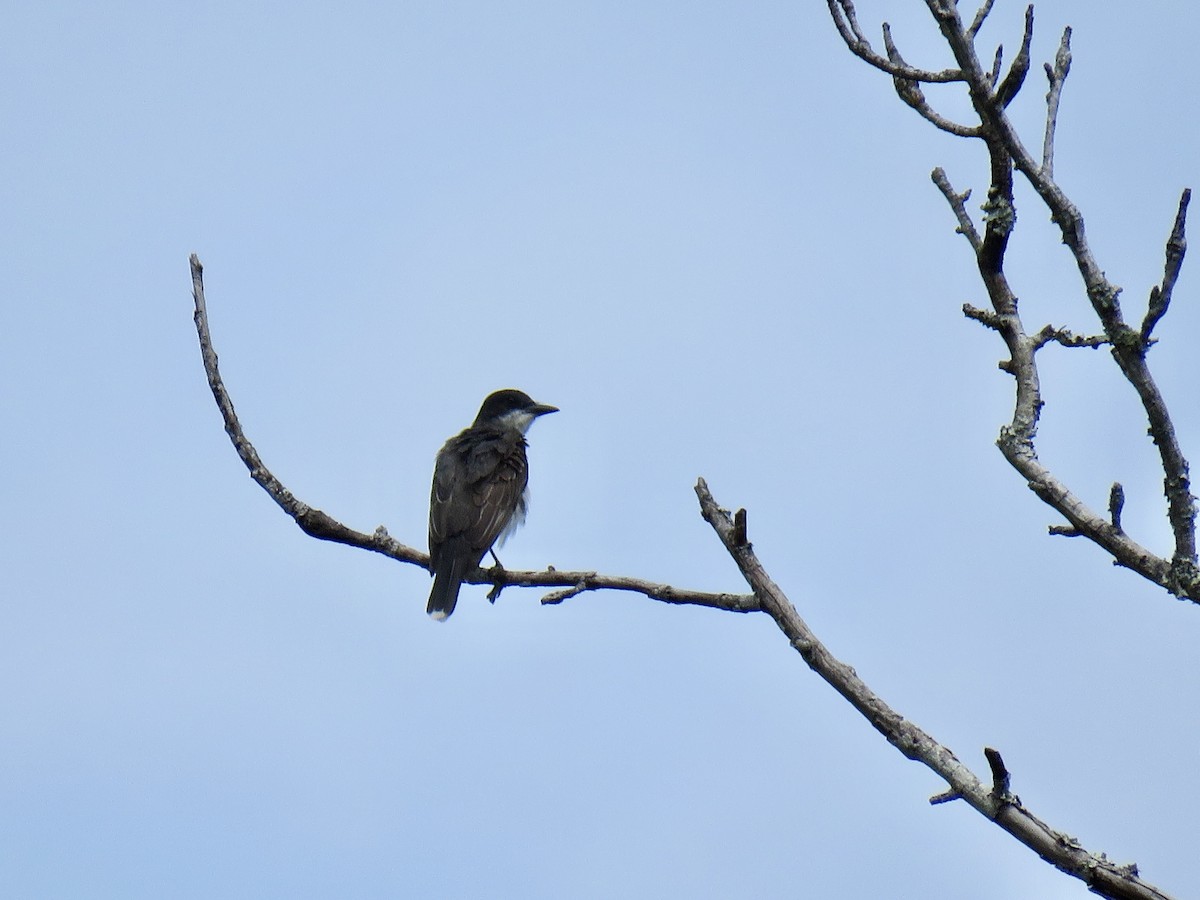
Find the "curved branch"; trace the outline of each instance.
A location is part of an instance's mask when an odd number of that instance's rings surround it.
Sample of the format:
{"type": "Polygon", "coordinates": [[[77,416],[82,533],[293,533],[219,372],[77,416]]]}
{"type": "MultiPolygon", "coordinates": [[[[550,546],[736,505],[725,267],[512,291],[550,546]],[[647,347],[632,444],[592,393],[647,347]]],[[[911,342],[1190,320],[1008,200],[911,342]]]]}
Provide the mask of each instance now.
{"type": "MultiPolygon", "coordinates": [[[[1020,48],[1010,67],[1008,74],[996,89],[996,100],[1002,106],[1007,107],[1016,96],[1022,87],[1030,66],[1030,52],[1033,33],[1033,6],[1029,5],[1026,10],[1025,28],[1020,48]]],[[[990,84],[996,84],[995,66],[992,75],[989,79],[990,84]]],[[[998,53],[996,58],[997,64],[1000,58],[998,53]]]]}
{"type": "Polygon", "coordinates": [[[1068,835],[1052,828],[1031,813],[1009,789],[1010,775],[997,750],[985,749],[993,781],[988,786],[947,748],[892,708],[863,682],[852,667],[837,659],[814,634],[787,597],[762,566],[746,536],[744,509],[733,516],[717,504],[702,478],[695,487],[704,519],[711,525],[766,611],[810,668],[848,701],[864,718],[907,758],[920,762],[947,782],[950,790],[931,799],[936,804],[959,798],[1059,869],[1084,881],[1092,891],[1107,897],[1128,900],[1170,900],[1167,894],[1139,879],[1136,865],[1117,866],[1103,854],[1089,852],[1068,835]]]}
{"type": "MultiPolygon", "coordinates": [[[[966,126],[952,120],[939,113],[930,106],[916,79],[894,75],[893,80],[896,91],[901,100],[938,129],[960,137],[981,137],[981,129],[977,126],[966,126]]],[[[884,41],[889,61],[895,66],[902,69],[910,69],[892,39],[890,27],[886,22],[883,26],[884,41]]]]}
{"type": "MultiPolygon", "coordinates": [[[[1048,119],[1045,159],[1040,164],[1029,154],[1004,110],[989,89],[971,39],[965,33],[954,4],[940,0],[926,0],[966,77],[971,99],[990,143],[997,142],[1047,206],[1074,258],[1089,299],[1101,323],[1118,367],[1137,393],[1147,417],[1151,437],[1158,449],[1164,474],[1164,489],[1175,546],[1166,577],[1152,579],[1175,594],[1200,602],[1200,571],[1197,567],[1196,508],[1190,489],[1189,464],[1179,444],[1171,417],[1146,360],[1147,345],[1125,321],[1119,303],[1120,289],[1109,281],[1093,255],[1085,235],[1083,217],[1052,177],[1053,118],[1057,113],[1057,102],[1052,103],[1048,119]]],[[[1057,55],[1052,77],[1052,93],[1056,99],[1055,81],[1060,89],[1070,65],[1070,29],[1066,29],[1057,55]]],[[[1175,220],[1179,250],[1175,276],[1182,259],[1183,231],[1186,203],[1175,220]]],[[[1102,536],[1086,535],[1110,550],[1102,536]]],[[[1161,570],[1156,564],[1138,571],[1161,570]]],[[[1119,557],[1117,561],[1124,566],[1130,561],[1119,557]]]]}
{"type": "Polygon", "coordinates": [[[1186,250],[1186,218],[1191,196],[1191,189],[1185,189],[1181,195],[1173,228],[1167,242],[1164,267],[1164,274],[1161,284],[1152,288],[1145,317],[1140,330],[1142,343],[1149,346],[1153,329],[1168,310],[1174,287],[1179,275],[1186,250]]]}
{"type": "Polygon", "coordinates": [[[960,222],[958,230],[966,236],[975,252],[979,271],[993,309],[983,310],[964,304],[963,314],[1000,333],[1011,355],[1000,366],[1015,378],[1016,392],[1012,421],[1002,428],[997,444],[1006,459],[1025,479],[1030,489],[1071,523],[1069,527],[1051,526],[1050,534],[1087,537],[1108,551],[1118,563],[1161,585],[1172,584],[1171,565],[1132,539],[1118,526],[1089,507],[1038,460],[1034,441],[1043,404],[1036,352],[1052,341],[1071,347],[1096,346],[1110,342],[1106,336],[1080,337],[1069,331],[1048,326],[1032,336],[1027,334],[1018,311],[1018,303],[1003,268],[1005,250],[1015,220],[1009,157],[1002,143],[989,134],[985,139],[992,161],[993,182],[989,189],[985,235],[981,240],[965,210],[965,195],[955,192],[943,170],[935,169],[933,178],[960,222]]]}
{"type": "Polygon", "coordinates": [[[928,83],[944,83],[964,81],[963,73],[955,68],[938,71],[916,68],[901,62],[895,62],[879,54],[874,50],[859,26],[853,0],[827,0],[827,4],[839,33],[852,53],[869,64],[900,79],[928,83]]]}
{"type": "Polygon", "coordinates": [[[974,223],[966,209],[965,204],[972,194],[969,189],[961,193],[955,191],[949,181],[943,168],[937,166],[931,174],[931,178],[947,200],[959,223],[956,231],[966,238],[977,255],[982,248],[982,242],[974,223]]]}
{"type": "Polygon", "coordinates": [[[190,263],[195,309],[193,318],[197,332],[207,380],[223,419],[225,428],[239,457],[246,466],[251,476],[277,504],[308,534],[317,538],[373,550],[403,561],[426,565],[428,557],[424,554],[386,538],[386,532],[369,535],[355,531],[297,499],[263,464],[255,448],[246,437],[219,372],[218,361],[209,330],[203,283],[203,267],[196,254],[191,254],[190,263]]]}
{"type": "MultiPolygon", "coordinates": [[[[1196,506],[1190,487],[1189,467],[1164,399],[1146,363],[1152,329],[1166,312],[1186,247],[1184,230],[1189,193],[1185,191],[1168,245],[1163,283],[1152,291],[1145,320],[1137,330],[1126,322],[1119,304],[1120,288],[1110,282],[1094,257],[1086,238],[1082,215],[1053,178],[1055,134],[1060,97],[1071,63],[1070,28],[1065,29],[1053,65],[1045,66],[1050,84],[1041,160],[1036,160],[1023,144],[1005,110],[1024,80],[1033,25],[1032,8],[1027,8],[1021,48],[1004,82],[997,86],[994,71],[984,69],[975,48],[976,33],[993,5],[986,1],[969,26],[964,26],[954,0],[925,0],[953,54],[980,124],[971,128],[932,120],[924,101],[887,37],[891,68],[866,60],[892,74],[901,98],[940,129],[985,140],[991,164],[991,183],[984,208],[984,234],[979,236],[964,207],[966,195],[955,193],[939,169],[933,177],[956,215],[960,230],[971,244],[995,314],[983,321],[1002,335],[1011,354],[1001,367],[1016,376],[1017,394],[1012,425],[1004,427],[998,442],[1006,458],[1026,479],[1031,489],[1068,519],[1073,529],[1112,554],[1117,564],[1131,568],[1176,595],[1200,602],[1200,566],[1197,561],[1196,506]],[[1041,404],[1034,353],[1050,340],[1074,346],[1108,345],[1116,363],[1141,400],[1164,473],[1164,493],[1175,546],[1169,561],[1143,548],[1082,502],[1038,462],[1033,442],[1041,404]],[[1025,334],[1003,267],[1008,240],[1015,223],[1012,180],[1014,168],[1021,173],[1047,207],[1078,267],[1088,299],[1103,328],[1103,338],[1081,338],[1051,329],[1031,338],[1025,334]]],[[[827,1],[842,38],[864,41],[850,3],[827,1]]],[[[850,49],[863,58],[862,45],[850,49]]]]}
{"type": "MultiPolygon", "coordinates": [[[[382,525],[371,534],[353,530],[320,510],[297,499],[262,462],[255,448],[245,435],[219,371],[218,360],[210,335],[204,292],[202,263],[193,253],[190,260],[195,309],[194,318],[207,380],[234,448],[253,478],[305,533],[313,537],[379,553],[399,561],[428,568],[428,554],[394,540],[382,525]]],[[[495,595],[505,586],[569,588],[569,593],[551,592],[542,602],[551,604],[583,591],[610,590],[634,592],[665,603],[700,606],[735,612],[757,611],[759,607],[754,595],[690,591],[634,578],[585,572],[559,571],[550,566],[545,572],[511,571],[497,566],[489,569],[477,568],[464,579],[469,584],[493,584],[495,595]]]]}
{"type": "Polygon", "coordinates": [[[1071,60],[1070,47],[1071,30],[1068,26],[1064,31],[1054,65],[1046,63],[1044,67],[1049,83],[1049,88],[1046,97],[1047,112],[1044,132],[1041,171],[1047,178],[1053,177],[1054,144],[1057,126],[1057,118],[1062,92],[1070,67],[1071,60]]]}
{"type": "Polygon", "coordinates": [[[984,4],[979,8],[968,30],[969,35],[973,40],[982,26],[994,3],[994,0],[985,0],[984,4]]]}

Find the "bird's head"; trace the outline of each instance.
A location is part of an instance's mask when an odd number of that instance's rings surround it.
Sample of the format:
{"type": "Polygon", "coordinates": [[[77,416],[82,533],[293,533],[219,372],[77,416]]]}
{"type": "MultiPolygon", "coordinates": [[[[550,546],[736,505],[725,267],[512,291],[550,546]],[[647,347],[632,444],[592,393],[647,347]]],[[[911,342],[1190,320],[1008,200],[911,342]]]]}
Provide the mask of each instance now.
{"type": "Polygon", "coordinates": [[[493,393],[485,399],[474,422],[476,426],[487,424],[503,425],[516,428],[524,434],[538,416],[559,411],[557,407],[535,402],[524,392],[513,389],[505,389],[493,393]]]}

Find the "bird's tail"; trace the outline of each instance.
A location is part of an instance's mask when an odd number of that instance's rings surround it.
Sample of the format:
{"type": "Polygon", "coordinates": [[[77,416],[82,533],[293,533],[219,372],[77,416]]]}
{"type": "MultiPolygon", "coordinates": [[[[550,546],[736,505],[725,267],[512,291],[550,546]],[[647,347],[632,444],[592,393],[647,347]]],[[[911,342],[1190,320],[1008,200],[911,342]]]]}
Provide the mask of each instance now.
{"type": "Polygon", "coordinates": [[[434,580],[427,606],[427,613],[436,620],[444,620],[452,614],[456,605],[462,581],[470,562],[462,555],[451,552],[443,552],[434,576],[434,580]]]}

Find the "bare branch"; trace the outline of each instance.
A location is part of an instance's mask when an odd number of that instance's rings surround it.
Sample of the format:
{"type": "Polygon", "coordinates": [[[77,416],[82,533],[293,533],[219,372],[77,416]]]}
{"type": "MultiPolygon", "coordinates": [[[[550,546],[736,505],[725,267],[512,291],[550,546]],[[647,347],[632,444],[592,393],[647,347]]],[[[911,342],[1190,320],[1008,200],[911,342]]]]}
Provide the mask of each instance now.
{"type": "Polygon", "coordinates": [[[966,201],[970,198],[971,193],[969,189],[960,194],[955,192],[948,179],[945,172],[941,167],[936,167],[931,174],[932,180],[943,194],[955,215],[958,222],[957,233],[962,234],[968,241],[977,255],[980,250],[982,242],[977,230],[965,206],[966,201]]]}
{"type": "MultiPolygon", "coordinates": [[[[893,76],[894,87],[900,99],[937,128],[960,137],[978,137],[981,133],[978,127],[965,126],[941,115],[930,107],[917,81],[907,77],[893,76]]],[[[885,23],[883,29],[885,45],[890,62],[901,67],[908,67],[891,37],[890,27],[885,23]]]]}
{"type": "Polygon", "coordinates": [[[1173,582],[1171,567],[1169,563],[1135,541],[1080,500],[1039,461],[1031,438],[1005,425],[996,443],[1007,460],[1025,479],[1029,487],[1036,495],[1068,520],[1070,528],[1058,526],[1050,531],[1054,534],[1082,534],[1111,554],[1117,564],[1137,572],[1145,578],[1170,590],[1173,582]]]}
{"type": "Polygon", "coordinates": [[[1065,328],[1056,328],[1051,325],[1047,325],[1033,337],[1035,349],[1039,349],[1047,343],[1055,342],[1065,347],[1072,348],[1086,347],[1094,349],[1109,344],[1109,340],[1104,335],[1083,336],[1077,335],[1065,328]]]}
{"type": "Polygon", "coordinates": [[[831,10],[834,14],[835,20],[840,22],[839,9],[844,12],[851,33],[856,41],[869,47],[869,43],[857,19],[855,6],[852,0],[844,0],[835,6],[831,5],[831,10]]]}
{"type": "Polygon", "coordinates": [[[977,35],[992,7],[995,0],[985,0],[984,4],[979,8],[971,24],[967,30],[967,36],[973,41],[977,35]]]}
{"type": "MultiPolygon", "coordinates": [[[[1119,302],[1120,288],[1109,281],[1092,253],[1086,237],[1082,214],[1053,179],[1053,147],[1059,95],[1070,66],[1070,28],[1065,29],[1053,68],[1047,69],[1051,84],[1043,159],[1038,161],[1029,153],[993,92],[952,0],[925,0],[964,75],[992,160],[992,186],[989,192],[987,227],[982,250],[976,254],[984,281],[997,312],[1008,312],[996,304],[1012,292],[1000,288],[1006,231],[993,225],[1006,225],[1011,195],[1000,192],[1003,176],[1013,168],[1021,172],[1049,210],[1077,264],[1089,301],[1099,318],[1117,364],[1138,395],[1147,416],[1150,434],[1159,452],[1175,548],[1170,563],[1114,532],[1110,523],[1077,501],[1037,460],[1032,441],[1033,433],[1024,425],[1004,430],[998,442],[1006,457],[1041,498],[1067,516],[1071,525],[1114,555],[1117,564],[1129,567],[1175,594],[1200,602],[1200,571],[1196,556],[1196,507],[1190,491],[1189,469],[1163,398],[1147,366],[1141,334],[1124,321],[1119,302]]],[[[1018,377],[1018,411],[1013,421],[1035,422],[1028,409],[1021,415],[1023,372],[1033,372],[1031,355],[1027,360],[1019,351],[1018,324],[1004,338],[1014,355],[1009,365],[1018,377]]]]}
{"type": "Polygon", "coordinates": [[[1118,482],[1114,482],[1110,490],[1109,507],[1110,521],[1114,529],[1122,532],[1121,517],[1125,501],[1125,496],[1123,486],[1118,482]]]}
{"type": "Polygon", "coordinates": [[[986,310],[978,308],[970,304],[963,304],[962,310],[965,316],[995,331],[1001,332],[1005,329],[1005,324],[1002,317],[998,314],[990,310],[986,310]]]}
{"type": "Polygon", "coordinates": [[[621,576],[610,576],[589,572],[561,572],[551,568],[549,572],[555,580],[542,581],[540,577],[548,573],[508,573],[522,576],[521,581],[512,583],[524,586],[533,586],[571,582],[571,586],[545,594],[541,599],[542,605],[555,605],[587,591],[611,590],[636,593],[667,604],[699,606],[731,612],[745,613],[760,611],[759,603],[753,594],[709,593],[682,590],[669,585],[621,576]],[[525,577],[530,574],[537,575],[533,580],[525,577]]]}
{"type": "Polygon", "coordinates": [[[1140,330],[1142,342],[1149,345],[1151,332],[1168,310],[1174,287],[1179,275],[1186,250],[1186,216],[1191,194],[1190,189],[1184,189],[1180,200],[1173,228],[1166,245],[1166,255],[1163,280],[1160,285],[1152,288],[1148,305],[1148,309],[1140,330]]]}
{"type": "Polygon", "coordinates": [[[1045,63],[1045,70],[1049,83],[1049,88],[1046,96],[1047,112],[1044,135],[1042,160],[1040,168],[1041,174],[1047,179],[1053,178],[1054,146],[1058,113],[1061,95],[1070,68],[1071,60],[1070,43],[1071,29],[1068,25],[1064,30],[1053,68],[1049,63],[1045,63]]]}
{"type": "MultiPolygon", "coordinates": [[[[203,266],[194,253],[190,258],[195,308],[194,318],[207,379],[235,449],[253,478],[305,533],[313,537],[379,553],[399,561],[428,568],[428,554],[394,540],[381,525],[372,535],[357,531],[297,499],[263,464],[256,450],[244,433],[218,369],[218,360],[210,335],[203,284],[203,266]]],[[[464,579],[469,584],[493,584],[495,595],[505,586],[540,587],[565,587],[571,590],[554,600],[554,592],[544,599],[543,603],[556,603],[583,591],[610,590],[634,592],[665,603],[700,606],[735,612],[749,612],[759,610],[753,595],[689,591],[662,584],[621,576],[600,575],[594,572],[560,571],[550,567],[544,572],[512,571],[496,566],[489,569],[477,568],[464,579]]]]}
{"type": "Polygon", "coordinates": [[[1015,376],[1017,392],[1011,424],[1001,429],[998,445],[1008,461],[1023,475],[1029,487],[1045,502],[1065,517],[1070,524],[1050,527],[1050,534],[1065,536],[1085,536],[1111,553],[1117,562],[1178,594],[1180,578],[1168,563],[1133,540],[1091,509],[1039,462],[1033,442],[1042,405],[1035,353],[1047,343],[1054,340],[1066,346],[1097,346],[1108,341],[1107,337],[1079,337],[1064,329],[1045,328],[1036,335],[1027,336],[1024,332],[1013,296],[1002,271],[984,264],[981,259],[980,267],[994,310],[983,310],[965,303],[962,310],[966,316],[1001,334],[1011,354],[999,367],[1015,376]]]}
{"type": "Polygon", "coordinates": [[[1010,796],[1011,776],[1006,767],[999,751],[989,747],[984,747],[984,753],[992,773],[993,779],[992,795],[999,801],[1006,801],[1010,796]]]}
{"type": "MultiPolygon", "coordinates": [[[[1033,34],[1033,6],[1029,5],[1026,11],[1024,32],[1021,45],[1017,55],[1014,59],[1007,75],[996,90],[996,101],[1006,108],[1016,96],[1023,84],[1030,66],[1030,51],[1033,34]]],[[[991,83],[996,83],[994,74],[991,83]]]]}
{"type": "Polygon", "coordinates": [[[1047,528],[1048,534],[1052,536],[1075,537],[1082,537],[1083,533],[1073,526],[1052,525],[1047,528]]]}
{"type": "Polygon", "coordinates": [[[837,30],[852,53],[870,65],[896,77],[924,83],[943,83],[964,81],[963,73],[955,68],[936,71],[915,68],[907,65],[896,64],[874,51],[858,24],[852,0],[826,0],[837,30]]]}
{"type": "Polygon", "coordinates": [[[424,565],[428,562],[425,554],[386,538],[386,532],[369,535],[350,529],[316,509],[298,500],[263,464],[251,442],[246,438],[218,369],[218,358],[212,344],[207,318],[203,281],[203,267],[194,253],[190,259],[195,308],[194,319],[208,382],[224,421],[225,428],[239,457],[247,467],[251,476],[283,510],[308,534],[317,538],[359,547],[381,553],[403,561],[424,565]]]}
{"type": "Polygon", "coordinates": [[[776,582],[772,581],[730,513],[717,504],[703,478],[695,486],[703,517],[710,524],[757,597],[763,611],[770,616],[808,666],[844,698],[905,757],[920,762],[947,782],[949,790],[933,800],[937,802],[959,798],[1059,869],[1084,881],[1092,890],[1106,897],[1169,900],[1166,894],[1138,879],[1135,868],[1114,865],[1103,854],[1089,853],[1068,835],[1058,832],[1029,812],[1008,789],[1008,773],[996,751],[986,751],[994,780],[989,787],[955,757],[954,753],[893,709],[860,678],[852,667],[833,656],[809,627],[776,582]]]}
{"type": "Polygon", "coordinates": [[[939,805],[962,799],[961,795],[957,791],[950,790],[942,792],[930,797],[928,801],[930,805],[939,805]]]}
{"type": "Polygon", "coordinates": [[[1003,45],[998,45],[995,53],[991,70],[988,76],[988,81],[990,85],[994,86],[998,83],[1002,66],[1003,56],[1003,45]]]}

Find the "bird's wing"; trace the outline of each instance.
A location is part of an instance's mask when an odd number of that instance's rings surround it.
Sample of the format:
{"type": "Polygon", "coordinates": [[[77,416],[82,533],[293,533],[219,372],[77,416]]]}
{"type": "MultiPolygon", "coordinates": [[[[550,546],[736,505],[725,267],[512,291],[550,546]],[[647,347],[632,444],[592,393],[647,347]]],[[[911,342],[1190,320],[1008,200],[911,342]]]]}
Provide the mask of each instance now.
{"type": "Polygon", "coordinates": [[[465,500],[469,494],[469,484],[465,478],[465,472],[458,466],[452,441],[438,454],[432,486],[429,517],[429,542],[431,550],[435,555],[438,547],[449,538],[465,532],[470,525],[469,504],[462,502],[450,502],[456,499],[465,500]]]}
{"type": "Polygon", "coordinates": [[[462,440],[466,433],[448,442],[438,457],[431,494],[429,529],[431,553],[435,557],[444,541],[461,536],[482,556],[492,545],[516,512],[523,508],[523,495],[528,481],[528,472],[524,440],[520,435],[500,434],[487,436],[473,435],[470,441],[462,440]]]}
{"type": "Polygon", "coordinates": [[[527,485],[528,470],[524,439],[500,441],[492,450],[492,465],[480,467],[491,470],[472,484],[472,500],[478,516],[466,531],[472,547],[479,549],[481,554],[491,547],[519,510],[523,509],[523,496],[527,485]]]}

